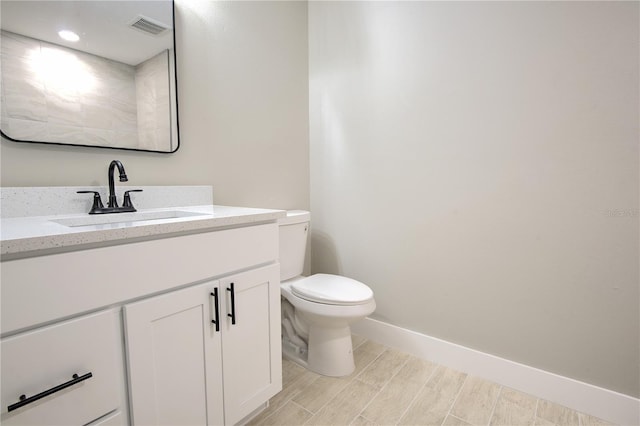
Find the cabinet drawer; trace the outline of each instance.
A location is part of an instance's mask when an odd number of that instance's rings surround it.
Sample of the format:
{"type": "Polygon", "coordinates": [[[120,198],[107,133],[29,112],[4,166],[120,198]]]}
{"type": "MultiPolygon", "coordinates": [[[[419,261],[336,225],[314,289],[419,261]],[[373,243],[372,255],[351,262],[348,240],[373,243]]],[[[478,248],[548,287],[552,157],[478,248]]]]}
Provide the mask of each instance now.
{"type": "Polygon", "coordinates": [[[1,421],[3,425],[23,424],[36,425],[78,425],[90,422],[118,408],[122,383],[121,371],[118,367],[121,345],[119,326],[119,311],[108,310],[3,339],[1,343],[1,421]],[[20,401],[23,394],[27,399],[70,382],[74,375],[87,378],[11,411],[7,408],[20,401]]]}

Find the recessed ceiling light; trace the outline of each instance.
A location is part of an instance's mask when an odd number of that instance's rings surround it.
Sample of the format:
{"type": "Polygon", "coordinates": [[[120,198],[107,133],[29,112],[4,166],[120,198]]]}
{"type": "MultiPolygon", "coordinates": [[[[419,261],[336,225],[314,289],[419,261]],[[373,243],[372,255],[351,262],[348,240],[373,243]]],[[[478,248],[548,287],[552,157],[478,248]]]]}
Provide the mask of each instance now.
{"type": "Polygon", "coordinates": [[[58,32],[58,35],[63,39],[67,41],[75,42],[79,40],[79,36],[75,33],[72,31],[66,30],[62,30],[58,32]]]}

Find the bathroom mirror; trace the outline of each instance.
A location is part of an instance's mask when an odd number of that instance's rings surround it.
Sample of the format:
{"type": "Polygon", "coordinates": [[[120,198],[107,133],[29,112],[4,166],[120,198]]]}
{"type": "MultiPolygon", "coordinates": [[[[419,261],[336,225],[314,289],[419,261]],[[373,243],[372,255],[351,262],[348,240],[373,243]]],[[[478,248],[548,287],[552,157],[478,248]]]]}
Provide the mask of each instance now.
{"type": "Polygon", "coordinates": [[[20,0],[1,0],[0,5],[1,87],[0,126],[2,137],[15,142],[44,143],[170,153],[175,152],[179,146],[174,24],[174,5],[172,0],[140,0],[136,1],[100,0],[48,0],[42,1],[20,0]]]}

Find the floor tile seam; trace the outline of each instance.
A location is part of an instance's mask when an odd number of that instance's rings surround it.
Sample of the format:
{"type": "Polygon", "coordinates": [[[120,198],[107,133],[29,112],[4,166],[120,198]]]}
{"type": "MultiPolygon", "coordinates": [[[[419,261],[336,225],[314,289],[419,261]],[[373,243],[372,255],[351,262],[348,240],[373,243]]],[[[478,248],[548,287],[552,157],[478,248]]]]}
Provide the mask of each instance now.
{"type": "MultiPolygon", "coordinates": [[[[308,409],[306,410],[311,412],[315,415],[319,412],[333,400],[336,395],[346,387],[350,382],[351,384],[351,380],[347,381],[346,380],[344,386],[340,387],[335,394],[332,394],[328,401],[326,403],[319,407],[315,413],[312,411],[308,409]]],[[[326,376],[319,375],[319,376],[312,381],[308,386],[312,385],[321,378],[326,376]]],[[[295,402],[299,405],[301,405],[302,404],[298,403],[292,399],[290,399],[294,402],[295,402]]],[[[295,395],[301,395],[302,391],[295,395]]]]}
{"type": "MultiPolygon", "coordinates": [[[[311,411],[312,416],[303,423],[303,425],[311,424],[310,423],[315,417],[316,419],[318,415],[324,406],[320,409],[319,409],[317,413],[312,413],[311,411]]],[[[326,403],[325,406],[327,405],[326,403]]],[[[308,409],[307,411],[309,411],[308,409]]]]}
{"type": "MultiPolygon", "coordinates": [[[[559,406],[570,411],[571,412],[575,413],[578,418],[578,425],[574,424],[573,426],[579,426],[581,423],[581,415],[580,417],[581,412],[577,411],[548,400],[544,400],[546,401],[557,406],[559,406]]],[[[538,416],[538,413],[539,401],[543,400],[542,398],[538,398],[538,402],[536,406],[536,411],[535,420],[540,419],[541,419],[547,422],[548,423],[557,424],[559,424],[548,419],[541,417],[538,416]]],[[[569,426],[568,422],[566,426],[569,426]]],[[[563,424],[565,423],[560,423],[563,424]]]]}
{"type": "MultiPolygon", "coordinates": [[[[385,346],[385,350],[384,350],[363,367],[359,373],[350,379],[349,378],[349,383],[359,378],[369,366],[370,366],[387,350],[385,346]]],[[[363,383],[365,382],[361,381],[359,382],[363,383]]]]}
{"type": "Polygon", "coordinates": [[[491,422],[495,414],[495,411],[498,403],[502,395],[502,390],[503,392],[504,387],[500,385],[499,391],[497,396],[493,404],[487,424],[487,426],[491,426],[491,422]]]}
{"type": "Polygon", "coordinates": [[[289,396],[289,397],[285,399],[282,405],[283,405],[290,401],[293,401],[293,399],[302,393],[304,389],[310,385],[310,383],[305,386],[306,387],[299,388],[291,392],[293,393],[289,396]]]}
{"type": "MultiPolygon", "coordinates": [[[[282,405],[286,404],[287,402],[291,401],[295,402],[293,399],[302,394],[304,390],[311,386],[314,383],[322,376],[318,375],[318,377],[317,377],[312,380],[307,384],[304,386],[299,388],[294,392],[292,392],[292,395],[284,401],[282,405]]],[[[300,405],[297,401],[296,404],[300,405]]]]}
{"type": "MultiPolygon", "coordinates": [[[[290,402],[294,403],[299,406],[301,405],[292,400],[294,398],[301,393],[301,389],[297,389],[297,391],[292,393],[289,397],[282,401],[282,402],[278,408],[274,410],[271,414],[267,415],[262,421],[258,423],[259,425],[263,424],[266,420],[282,409],[286,404],[290,402]]],[[[265,410],[269,410],[269,406],[265,409],[265,410]]],[[[291,384],[291,385],[295,384],[295,381],[291,384]]],[[[307,411],[309,410],[304,409],[307,411]]],[[[297,378],[296,381],[298,380],[297,378]]]]}
{"type": "MultiPolygon", "coordinates": [[[[352,350],[354,350],[361,346],[369,339],[364,339],[363,337],[363,339],[357,346],[353,347],[352,346],[352,350]]],[[[361,335],[360,337],[362,337],[361,335]]]]}
{"type": "MultiPolygon", "coordinates": [[[[394,368],[395,372],[392,373],[391,377],[385,381],[383,386],[380,389],[386,385],[393,377],[395,377],[408,360],[408,359],[404,361],[400,365],[394,368]]],[[[366,369],[363,369],[362,374],[360,374],[356,377],[363,383],[370,384],[361,379],[361,375],[365,373],[363,372],[371,366],[372,365],[368,365],[366,369]]],[[[388,351],[385,350],[374,362],[378,360],[378,358],[381,358],[383,354],[388,351]]],[[[372,385],[376,388],[378,386],[372,385]]]]}
{"type": "Polygon", "coordinates": [[[294,388],[296,388],[289,397],[285,400],[283,404],[291,400],[300,394],[305,389],[313,383],[319,378],[315,378],[304,386],[298,386],[303,383],[303,377],[299,377],[286,388],[296,387],[294,388]]]}
{"type": "Polygon", "coordinates": [[[405,409],[401,414],[398,421],[397,420],[396,425],[400,424],[403,419],[414,404],[419,396],[436,373],[440,368],[445,368],[443,365],[435,364],[436,366],[417,392],[416,393],[408,405],[405,409]]]}
{"type": "Polygon", "coordinates": [[[362,414],[364,411],[371,403],[380,393],[382,389],[378,389],[374,386],[364,382],[360,380],[358,380],[360,383],[370,387],[377,390],[377,391],[364,406],[354,417],[349,423],[350,424],[354,422],[359,416],[361,416],[365,418],[362,414]]]}
{"type": "Polygon", "coordinates": [[[583,416],[584,416],[588,415],[586,413],[578,412],[577,411],[578,418],[578,422],[579,426],[586,426],[583,423],[583,416]]]}
{"type": "MultiPolygon", "coordinates": [[[[344,386],[340,387],[335,393],[331,395],[328,401],[323,405],[319,407],[315,413],[307,409],[307,411],[311,412],[312,413],[314,417],[319,413],[333,401],[334,401],[338,394],[341,392],[348,386],[356,380],[356,377],[355,377],[348,380],[344,380],[343,382],[344,386]]],[[[317,381],[320,377],[324,377],[325,376],[320,376],[316,379],[317,381]]]]}
{"type": "Polygon", "coordinates": [[[279,407],[270,414],[260,421],[257,425],[257,426],[262,425],[264,425],[268,420],[269,419],[279,413],[284,407],[288,402],[294,403],[294,404],[298,405],[300,404],[296,404],[294,401],[288,400],[285,402],[279,407]]]}
{"type": "Polygon", "coordinates": [[[295,405],[311,415],[312,417],[316,414],[313,413],[309,410],[304,407],[296,402],[292,400],[291,400],[287,402],[289,402],[295,405]]]}
{"type": "MultiPolygon", "coordinates": [[[[466,374],[462,384],[455,397],[444,419],[442,425],[446,420],[446,418],[450,415],[453,408],[458,400],[459,397],[462,392],[463,389],[469,378],[469,374],[466,374]]],[[[468,423],[469,423],[466,419],[461,419],[463,420],[468,423]]]]}
{"type": "MultiPolygon", "coordinates": [[[[408,358],[390,379],[389,379],[367,403],[356,417],[361,416],[372,423],[376,423],[369,419],[363,415],[364,412],[371,404],[382,392],[389,384],[399,373],[404,366],[408,363],[409,359],[408,358]]],[[[358,380],[362,383],[367,384],[357,378],[355,379],[358,380]]]]}
{"type": "MultiPolygon", "coordinates": [[[[357,380],[357,376],[347,381],[345,381],[345,385],[333,395],[331,397],[328,402],[327,402],[322,406],[318,409],[316,413],[314,413],[306,409],[305,410],[313,415],[303,425],[309,424],[312,419],[316,417],[337,398],[338,394],[344,390],[351,384],[357,380]]],[[[353,418],[348,424],[353,423],[361,413],[357,413],[353,418]]],[[[374,388],[374,386],[368,384],[358,380],[361,383],[367,386],[374,388]]],[[[297,405],[299,405],[295,401],[291,401],[297,405]]]]}
{"type": "MultiPolygon", "coordinates": [[[[408,359],[403,362],[403,363],[397,370],[384,384],[379,390],[378,388],[378,393],[380,393],[383,389],[387,387],[390,382],[397,376],[402,368],[407,364],[408,360],[408,359]]],[[[371,384],[364,381],[360,378],[361,374],[358,374],[354,379],[354,380],[358,380],[361,384],[362,383],[375,387],[377,386],[371,384]]],[[[366,368],[361,372],[362,374],[366,368]]],[[[368,364],[367,369],[369,366],[368,364]]]]}
{"type": "Polygon", "coordinates": [[[292,381],[291,379],[291,383],[292,383],[299,379],[308,369],[303,366],[297,362],[291,360],[287,358],[283,355],[282,358],[282,367],[283,373],[285,369],[290,370],[291,369],[300,369],[300,370],[297,374],[291,375],[294,377],[292,381]],[[290,364],[291,364],[291,367],[285,368],[285,361],[290,364]]]}
{"type": "Polygon", "coordinates": [[[448,414],[443,422],[443,425],[445,421],[446,423],[446,419],[450,417],[452,417],[465,423],[471,424],[473,424],[469,422],[469,421],[457,416],[453,414],[448,414]]]}
{"type": "Polygon", "coordinates": [[[359,417],[361,417],[368,421],[369,422],[373,424],[377,424],[377,423],[365,416],[361,413],[360,414],[359,413],[357,417],[356,415],[356,420],[359,417]]]}
{"type": "Polygon", "coordinates": [[[260,426],[266,424],[267,420],[269,419],[277,413],[283,408],[284,404],[267,416],[258,423],[257,422],[256,426],[260,426]]]}
{"type": "Polygon", "coordinates": [[[408,355],[404,361],[397,367],[396,366],[396,370],[385,384],[385,386],[394,378],[398,375],[400,371],[404,368],[411,358],[413,356],[406,354],[408,355]]]}
{"type": "Polygon", "coordinates": [[[537,423],[538,417],[538,410],[539,406],[540,398],[537,398],[536,401],[536,405],[534,411],[534,416],[533,418],[534,424],[535,426],[538,422],[537,423]]]}
{"type": "Polygon", "coordinates": [[[311,420],[315,418],[315,414],[313,415],[306,421],[301,425],[306,425],[310,424],[311,420]]]}

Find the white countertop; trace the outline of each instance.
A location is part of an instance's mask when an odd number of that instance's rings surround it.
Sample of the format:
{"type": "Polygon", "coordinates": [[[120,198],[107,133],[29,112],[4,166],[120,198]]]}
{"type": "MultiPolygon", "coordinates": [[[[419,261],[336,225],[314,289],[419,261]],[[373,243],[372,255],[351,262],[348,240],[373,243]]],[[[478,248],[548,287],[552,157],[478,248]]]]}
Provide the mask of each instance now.
{"type": "MultiPolygon", "coordinates": [[[[109,244],[126,243],[133,240],[160,238],[174,234],[187,233],[230,227],[244,226],[257,223],[274,221],[287,215],[285,211],[264,209],[207,205],[140,210],[139,213],[170,211],[183,211],[202,214],[192,216],[163,219],[139,220],[107,224],[78,226],[71,227],[54,222],[54,220],[87,218],[87,214],[71,214],[48,216],[17,217],[1,219],[0,224],[1,255],[3,260],[11,260],[26,257],[50,254],[63,251],[88,248],[109,244]]],[[[118,217],[118,213],[100,216],[118,217]]]]}

